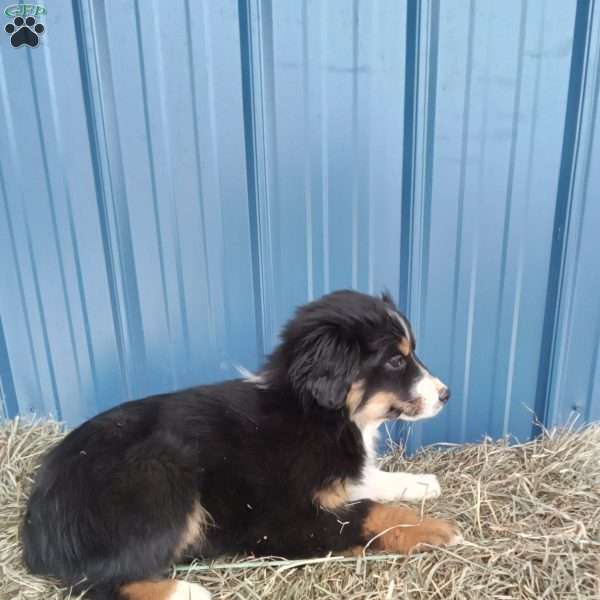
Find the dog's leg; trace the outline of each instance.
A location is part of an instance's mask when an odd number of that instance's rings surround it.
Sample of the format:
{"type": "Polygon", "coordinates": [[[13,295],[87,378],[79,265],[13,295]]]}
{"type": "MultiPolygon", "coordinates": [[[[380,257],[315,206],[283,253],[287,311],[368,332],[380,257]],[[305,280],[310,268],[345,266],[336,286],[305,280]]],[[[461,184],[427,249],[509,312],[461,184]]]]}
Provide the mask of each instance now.
{"type": "Polygon", "coordinates": [[[299,513],[291,512],[286,524],[265,523],[264,530],[260,530],[249,550],[257,555],[275,555],[289,557],[325,556],[328,552],[355,553],[367,546],[374,549],[405,553],[431,546],[443,546],[459,543],[462,539],[455,526],[447,521],[420,517],[418,513],[407,507],[379,503],[368,500],[362,500],[332,509],[326,509],[313,506],[299,513]]]}
{"type": "Polygon", "coordinates": [[[401,473],[394,473],[384,472],[372,466],[367,466],[363,472],[361,480],[348,486],[349,500],[357,500],[366,498],[384,502],[405,500],[406,501],[419,501],[423,499],[438,497],[442,493],[436,475],[401,473]]]}
{"type": "Polygon", "coordinates": [[[363,532],[371,541],[371,548],[392,552],[409,553],[416,551],[432,549],[436,546],[449,546],[461,543],[464,539],[454,524],[444,520],[421,517],[414,511],[405,507],[373,503],[363,523],[363,532]]]}

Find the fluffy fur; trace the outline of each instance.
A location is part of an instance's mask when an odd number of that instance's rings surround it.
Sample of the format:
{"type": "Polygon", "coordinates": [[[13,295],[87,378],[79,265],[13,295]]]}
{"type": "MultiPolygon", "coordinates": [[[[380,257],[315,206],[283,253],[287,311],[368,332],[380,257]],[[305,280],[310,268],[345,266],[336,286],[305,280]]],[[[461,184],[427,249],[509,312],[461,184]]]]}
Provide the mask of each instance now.
{"type": "MultiPolygon", "coordinates": [[[[234,380],[128,402],[99,415],[72,431],[45,459],[37,477],[23,525],[24,560],[33,573],[56,576],[103,599],[172,600],[183,594],[182,587],[158,579],[172,562],[227,553],[248,553],[291,557],[354,551],[378,535],[371,548],[408,552],[425,544],[451,544],[461,540],[452,524],[431,519],[420,520],[410,509],[381,502],[422,499],[441,493],[434,476],[382,473],[374,465],[377,426],[387,419],[414,420],[435,415],[449,398],[448,389],[428,372],[416,356],[413,331],[387,295],[379,298],[342,290],[300,308],[282,332],[281,343],[260,372],[250,380],[234,380]]],[[[198,585],[192,591],[200,597],[209,597],[198,585]]]]}

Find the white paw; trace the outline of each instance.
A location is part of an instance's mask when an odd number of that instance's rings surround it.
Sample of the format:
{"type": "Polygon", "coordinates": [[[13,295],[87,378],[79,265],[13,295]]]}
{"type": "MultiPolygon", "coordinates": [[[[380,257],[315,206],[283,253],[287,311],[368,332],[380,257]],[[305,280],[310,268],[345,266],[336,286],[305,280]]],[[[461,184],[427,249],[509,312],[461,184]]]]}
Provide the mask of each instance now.
{"type": "Polygon", "coordinates": [[[452,546],[461,544],[464,542],[464,538],[462,534],[458,533],[456,533],[447,544],[448,546],[452,546]]]}
{"type": "Polygon", "coordinates": [[[440,485],[435,475],[422,474],[400,473],[383,472],[375,468],[368,468],[364,471],[361,482],[348,485],[348,499],[352,501],[367,498],[381,502],[406,501],[417,501],[437,497],[441,495],[440,485]]]}
{"type": "Polygon", "coordinates": [[[182,581],[178,581],[174,591],[171,595],[168,600],[210,600],[212,596],[208,590],[199,584],[182,581]]]}
{"type": "Polygon", "coordinates": [[[423,474],[412,475],[411,473],[410,479],[407,479],[403,490],[400,490],[402,495],[401,497],[406,500],[418,500],[436,498],[441,495],[441,488],[438,480],[435,475],[423,474]]]}

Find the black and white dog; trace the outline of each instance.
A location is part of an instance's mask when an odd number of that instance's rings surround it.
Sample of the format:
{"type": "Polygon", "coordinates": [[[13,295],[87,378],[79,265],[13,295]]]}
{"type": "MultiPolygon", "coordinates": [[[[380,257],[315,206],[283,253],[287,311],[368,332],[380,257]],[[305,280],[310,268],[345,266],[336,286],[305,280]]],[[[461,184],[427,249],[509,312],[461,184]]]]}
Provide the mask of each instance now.
{"type": "Polygon", "coordinates": [[[441,494],[436,476],[381,472],[374,463],[378,425],[388,419],[418,420],[436,415],[450,396],[447,387],[429,373],[416,356],[412,327],[386,294],[381,298],[341,290],[300,308],[284,330],[280,344],[257,376],[128,402],[99,415],[72,431],[44,460],[31,495],[22,530],[25,563],[33,573],[57,577],[101,600],[199,600],[211,595],[197,584],[161,579],[172,562],[233,552],[291,557],[360,551],[370,539],[374,549],[406,553],[417,548],[458,543],[462,539],[453,524],[438,519],[424,519],[411,509],[386,502],[415,501],[441,494]]]}

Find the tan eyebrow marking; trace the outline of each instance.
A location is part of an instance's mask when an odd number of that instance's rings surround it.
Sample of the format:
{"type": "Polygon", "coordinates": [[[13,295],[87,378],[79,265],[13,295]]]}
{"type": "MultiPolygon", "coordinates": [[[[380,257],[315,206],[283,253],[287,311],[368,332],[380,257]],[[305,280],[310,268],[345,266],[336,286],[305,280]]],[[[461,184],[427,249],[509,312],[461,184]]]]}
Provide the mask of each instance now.
{"type": "Polygon", "coordinates": [[[397,344],[398,349],[403,356],[409,356],[411,352],[411,348],[409,340],[405,338],[402,338],[398,345],[397,344]]]}

